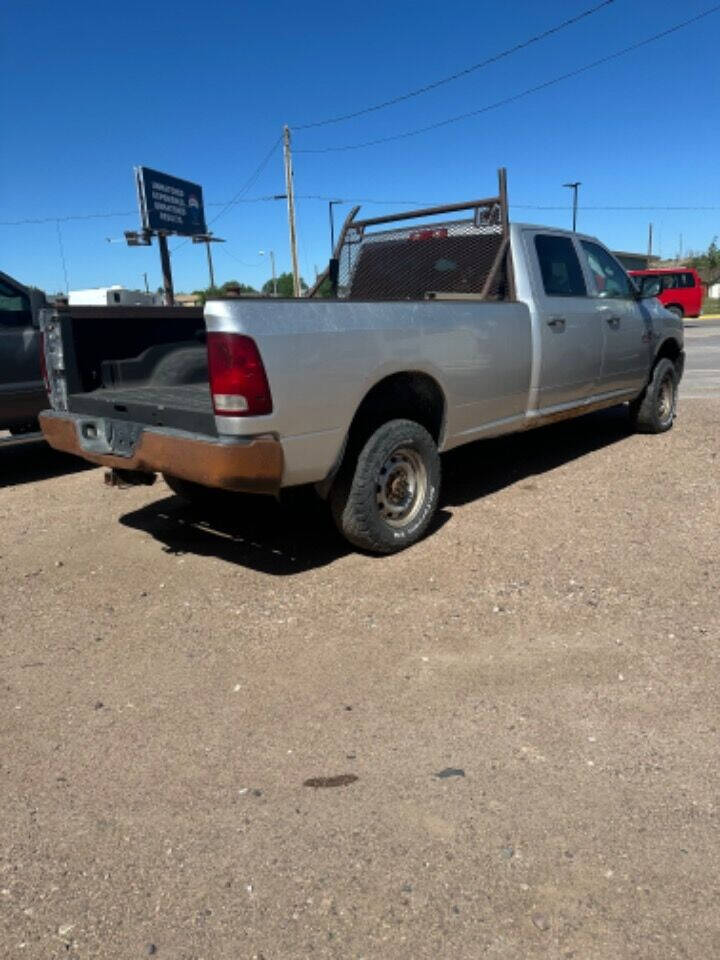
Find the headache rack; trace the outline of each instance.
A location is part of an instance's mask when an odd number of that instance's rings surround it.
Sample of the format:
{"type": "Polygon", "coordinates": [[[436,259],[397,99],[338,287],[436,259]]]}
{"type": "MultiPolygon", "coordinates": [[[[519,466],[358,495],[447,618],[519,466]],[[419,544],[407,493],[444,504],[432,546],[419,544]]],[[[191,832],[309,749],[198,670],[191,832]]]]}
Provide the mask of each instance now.
{"type": "Polygon", "coordinates": [[[344,224],[328,267],[307,294],[311,297],[336,297],[341,299],[366,301],[447,299],[506,300],[514,297],[510,251],[506,172],[502,167],[498,172],[498,196],[360,220],[355,219],[360,207],[353,207],[344,224]],[[403,226],[402,221],[421,219],[425,223],[403,226]],[[447,214],[469,213],[463,218],[446,219],[447,214]]]}

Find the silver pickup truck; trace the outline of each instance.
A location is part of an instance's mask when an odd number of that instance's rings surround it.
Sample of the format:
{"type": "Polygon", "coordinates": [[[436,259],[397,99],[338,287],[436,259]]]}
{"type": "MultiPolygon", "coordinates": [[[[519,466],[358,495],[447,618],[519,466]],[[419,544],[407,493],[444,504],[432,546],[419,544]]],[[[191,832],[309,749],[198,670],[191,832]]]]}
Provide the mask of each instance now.
{"type": "Polygon", "coordinates": [[[672,427],[684,357],[682,323],[660,305],[649,288],[641,295],[611,253],[594,238],[553,228],[508,223],[503,177],[497,197],[374,220],[356,220],[356,209],[345,223],[328,274],[307,299],[283,300],[262,298],[213,301],[200,310],[61,308],[45,313],[44,334],[52,410],[41,415],[42,428],[50,445],[112,468],[122,479],[141,482],[160,471],[175,492],[191,500],[213,488],[279,494],[283,488],[312,484],[328,502],[340,531],[354,546],[386,554],[415,543],[427,529],[438,504],[441,470],[440,454],[457,446],[623,403],[637,429],[658,434],[672,427]]]}

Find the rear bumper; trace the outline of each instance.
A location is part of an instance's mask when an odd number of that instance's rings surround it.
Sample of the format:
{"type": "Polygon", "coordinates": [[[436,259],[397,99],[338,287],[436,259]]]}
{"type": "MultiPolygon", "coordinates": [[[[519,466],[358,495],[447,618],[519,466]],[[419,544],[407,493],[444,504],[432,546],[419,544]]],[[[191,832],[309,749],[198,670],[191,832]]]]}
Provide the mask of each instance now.
{"type": "Polygon", "coordinates": [[[227,490],[275,494],[281,486],[284,462],[281,443],[269,436],[230,442],[179,434],[166,430],[142,429],[128,457],[88,449],[81,435],[81,423],[89,418],[71,414],[45,411],[40,417],[41,428],[46,439],[53,448],[82,457],[93,463],[114,469],[152,473],[159,472],[203,485],[227,490]]]}

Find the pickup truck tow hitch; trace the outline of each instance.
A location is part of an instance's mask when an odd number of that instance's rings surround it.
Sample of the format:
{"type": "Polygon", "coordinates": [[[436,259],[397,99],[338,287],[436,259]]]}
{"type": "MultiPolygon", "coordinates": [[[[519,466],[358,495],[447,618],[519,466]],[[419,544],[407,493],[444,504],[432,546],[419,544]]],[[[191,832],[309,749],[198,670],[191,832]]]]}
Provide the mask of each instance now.
{"type": "Polygon", "coordinates": [[[113,468],[105,472],[104,477],[104,481],[107,486],[115,487],[122,489],[132,486],[141,485],[150,486],[154,484],[157,478],[156,474],[143,471],[126,470],[113,468]]]}

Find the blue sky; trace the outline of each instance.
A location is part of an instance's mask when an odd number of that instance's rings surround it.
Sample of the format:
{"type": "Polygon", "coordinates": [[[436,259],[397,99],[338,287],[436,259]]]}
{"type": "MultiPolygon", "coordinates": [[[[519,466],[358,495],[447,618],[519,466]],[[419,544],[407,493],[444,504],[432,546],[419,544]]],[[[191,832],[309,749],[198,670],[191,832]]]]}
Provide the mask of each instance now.
{"type": "MultiPolygon", "coordinates": [[[[639,50],[485,114],[412,137],[361,149],[326,153],[300,152],[389,136],[482,107],[573,70],[713,7],[711,0],[616,0],[586,19],[499,62],[399,105],[336,124],[300,131],[301,124],[361,109],[451,74],[525,40],[595,5],[600,0],[528,0],[436,2],[417,0],[243,4],[207,0],[203,3],[71,0],[63,6],[44,0],[5,0],[1,22],[0,95],[5,121],[0,151],[0,269],[52,292],[65,288],[60,239],[70,288],[116,284],[138,288],[146,271],[153,289],[160,284],[159,252],[106,241],[138,226],[132,170],[139,163],[202,183],[210,221],[241,190],[288,122],[293,128],[297,195],[449,203],[495,192],[497,166],[507,166],[513,220],[570,225],[568,180],[581,180],[579,226],[616,249],[644,250],[650,220],[662,255],[675,255],[682,239],[684,250],[705,248],[720,231],[720,127],[718,123],[720,12],[639,50]],[[109,212],[122,216],[61,222],[31,224],[5,225],[6,221],[64,217],[109,212]],[[697,211],[590,209],[609,206],[716,207],[697,211]]],[[[258,250],[275,250],[279,271],[289,269],[286,209],[283,201],[237,203],[210,227],[229,242],[214,247],[217,278],[261,284],[270,272],[258,250]]],[[[327,201],[298,199],[300,269],[307,280],[327,262],[329,242],[327,201]]],[[[171,242],[176,290],[189,290],[208,284],[204,247],[171,242]]],[[[277,149],[242,200],[284,192],[282,157],[277,149]]],[[[365,204],[365,213],[388,212],[393,207],[365,204]]],[[[338,223],[350,207],[335,208],[338,223]]]]}

